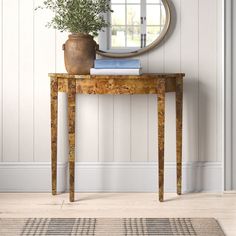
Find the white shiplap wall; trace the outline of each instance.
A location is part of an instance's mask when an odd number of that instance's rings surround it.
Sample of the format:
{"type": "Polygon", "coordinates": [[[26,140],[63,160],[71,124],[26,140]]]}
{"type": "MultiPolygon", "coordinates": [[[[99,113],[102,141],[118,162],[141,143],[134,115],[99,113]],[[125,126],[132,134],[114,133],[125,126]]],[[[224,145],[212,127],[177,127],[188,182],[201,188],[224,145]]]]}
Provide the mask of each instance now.
{"type": "MultiPolygon", "coordinates": [[[[51,13],[44,11],[34,11],[34,8],[40,4],[43,0],[1,0],[0,9],[0,38],[1,42],[0,53],[0,132],[0,150],[2,162],[50,162],[50,92],[48,72],[64,72],[62,44],[67,39],[67,34],[59,33],[45,27],[51,13]]],[[[159,47],[140,57],[145,72],[186,72],[186,77],[184,87],[184,136],[183,157],[186,162],[199,161],[222,162],[222,156],[222,112],[221,108],[222,102],[221,86],[222,82],[221,44],[222,32],[222,2],[213,0],[172,0],[176,13],[176,26],[170,38],[159,47]]],[[[156,96],[151,95],[119,96],[77,95],[77,102],[76,127],[77,131],[76,152],[78,161],[85,162],[152,162],[156,160],[157,150],[156,110],[157,106],[156,96]]],[[[175,109],[174,94],[167,94],[166,127],[166,161],[175,161],[175,109]]],[[[60,102],[59,135],[59,161],[66,161],[67,154],[66,96],[62,93],[59,97],[60,102]]]]}
{"type": "MultiPolygon", "coordinates": [[[[235,158],[236,148],[235,143],[236,145],[236,126],[234,120],[235,122],[236,114],[236,98],[235,94],[236,88],[235,78],[236,74],[236,46],[235,42],[236,38],[236,5],[235,1],[231,1],[232,10],[231,11],[232,17],[232,21],[231,25],[232,29],[231,30],[232,36],[231,40],[232,40],[231,50],[232,48],[231,54],[232,52],[232,65],[231,63],[232,69],[232,78],[231,82],[232,88],[231,92],[232,94],[232,108],[231,106],[232,111],[232,115],[231,119],[232,119],[231,125],[232,133],[232,148],[231,163],[227,159],[227,163],[231,164],[230,167],[225,170],[230,173],[231,173],[231,185],[229,189],[226,190],[235,190],[236,188],[236,172],[235,174],[236,166],[236,162],[235,158]]],[[[229,82],[231,81],[226,81],[229,82]]]]}

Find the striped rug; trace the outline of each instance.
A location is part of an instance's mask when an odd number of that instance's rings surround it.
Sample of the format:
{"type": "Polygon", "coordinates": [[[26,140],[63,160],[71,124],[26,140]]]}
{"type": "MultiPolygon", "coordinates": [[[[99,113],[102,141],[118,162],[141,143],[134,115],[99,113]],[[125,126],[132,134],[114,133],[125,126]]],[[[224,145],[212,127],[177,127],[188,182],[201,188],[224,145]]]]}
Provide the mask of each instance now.
{"type": "Polygon", "coordinates": [[[0,236],[15,236],[22,235],[20,236],[31,235],[51,235],[58,236],[63,235],[67,236],[78,235],[97,235],[101,236],[138,235],[171,236],[176,235],[182,236],[186,235],[193,236],[191,235],[208,236],[225,236],[217,221],[212,218],[36,218],[20,219],[0,218],[0,236]]]}

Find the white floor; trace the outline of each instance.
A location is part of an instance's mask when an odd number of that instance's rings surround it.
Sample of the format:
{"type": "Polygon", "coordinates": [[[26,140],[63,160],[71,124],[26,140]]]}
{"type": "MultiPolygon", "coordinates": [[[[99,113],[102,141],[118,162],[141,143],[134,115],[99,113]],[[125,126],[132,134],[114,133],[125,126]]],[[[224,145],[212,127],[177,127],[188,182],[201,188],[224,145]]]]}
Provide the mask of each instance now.
{"type": "Polygon", "coordinates": [[[73,203],[68,202],[69,194],[61,194],[54,196],[48,193],[0,193],[0,217],[87,217],[212,217],[217,218],[227,236],[236,236],[236,194],[213,194],[203,193],[187,194],[180,196],[173,194],[165,194],[165,202],[161,203],[157,202],[157,195],[153,193],[80,193],[76,194],[77,201],[73,203]]]}

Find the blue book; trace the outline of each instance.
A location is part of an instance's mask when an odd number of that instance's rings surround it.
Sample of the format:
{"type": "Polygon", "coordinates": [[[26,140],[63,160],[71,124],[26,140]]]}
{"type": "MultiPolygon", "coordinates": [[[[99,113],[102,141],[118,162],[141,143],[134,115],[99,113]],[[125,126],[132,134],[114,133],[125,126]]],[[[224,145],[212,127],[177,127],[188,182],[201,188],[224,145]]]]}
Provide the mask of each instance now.
{"type": "Polygon", "coordinates": [[[139,59],[96,59],[94,64],[94,68],[97,69],[139,69],[141,68],[141,64],[139,59]]]}

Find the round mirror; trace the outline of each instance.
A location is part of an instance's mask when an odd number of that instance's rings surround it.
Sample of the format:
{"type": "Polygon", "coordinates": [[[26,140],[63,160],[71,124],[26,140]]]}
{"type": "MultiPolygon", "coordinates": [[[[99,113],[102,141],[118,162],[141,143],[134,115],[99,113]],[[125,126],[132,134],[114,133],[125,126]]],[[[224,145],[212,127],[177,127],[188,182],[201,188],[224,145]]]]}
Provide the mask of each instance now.
{"type": "Polygon", "coordinates": [[[110,26],[100,32],[98,37],[95,39],[99,45],[99,49],[97,50],[97,54],[108,57],[131,57],[139,55],[150,50],[155,47],[161,42],[168,31],[170,25],[171,15],[168,0],[111,0],[110,2],[113,12],[103,17],[109,22],[110,26]]]}

